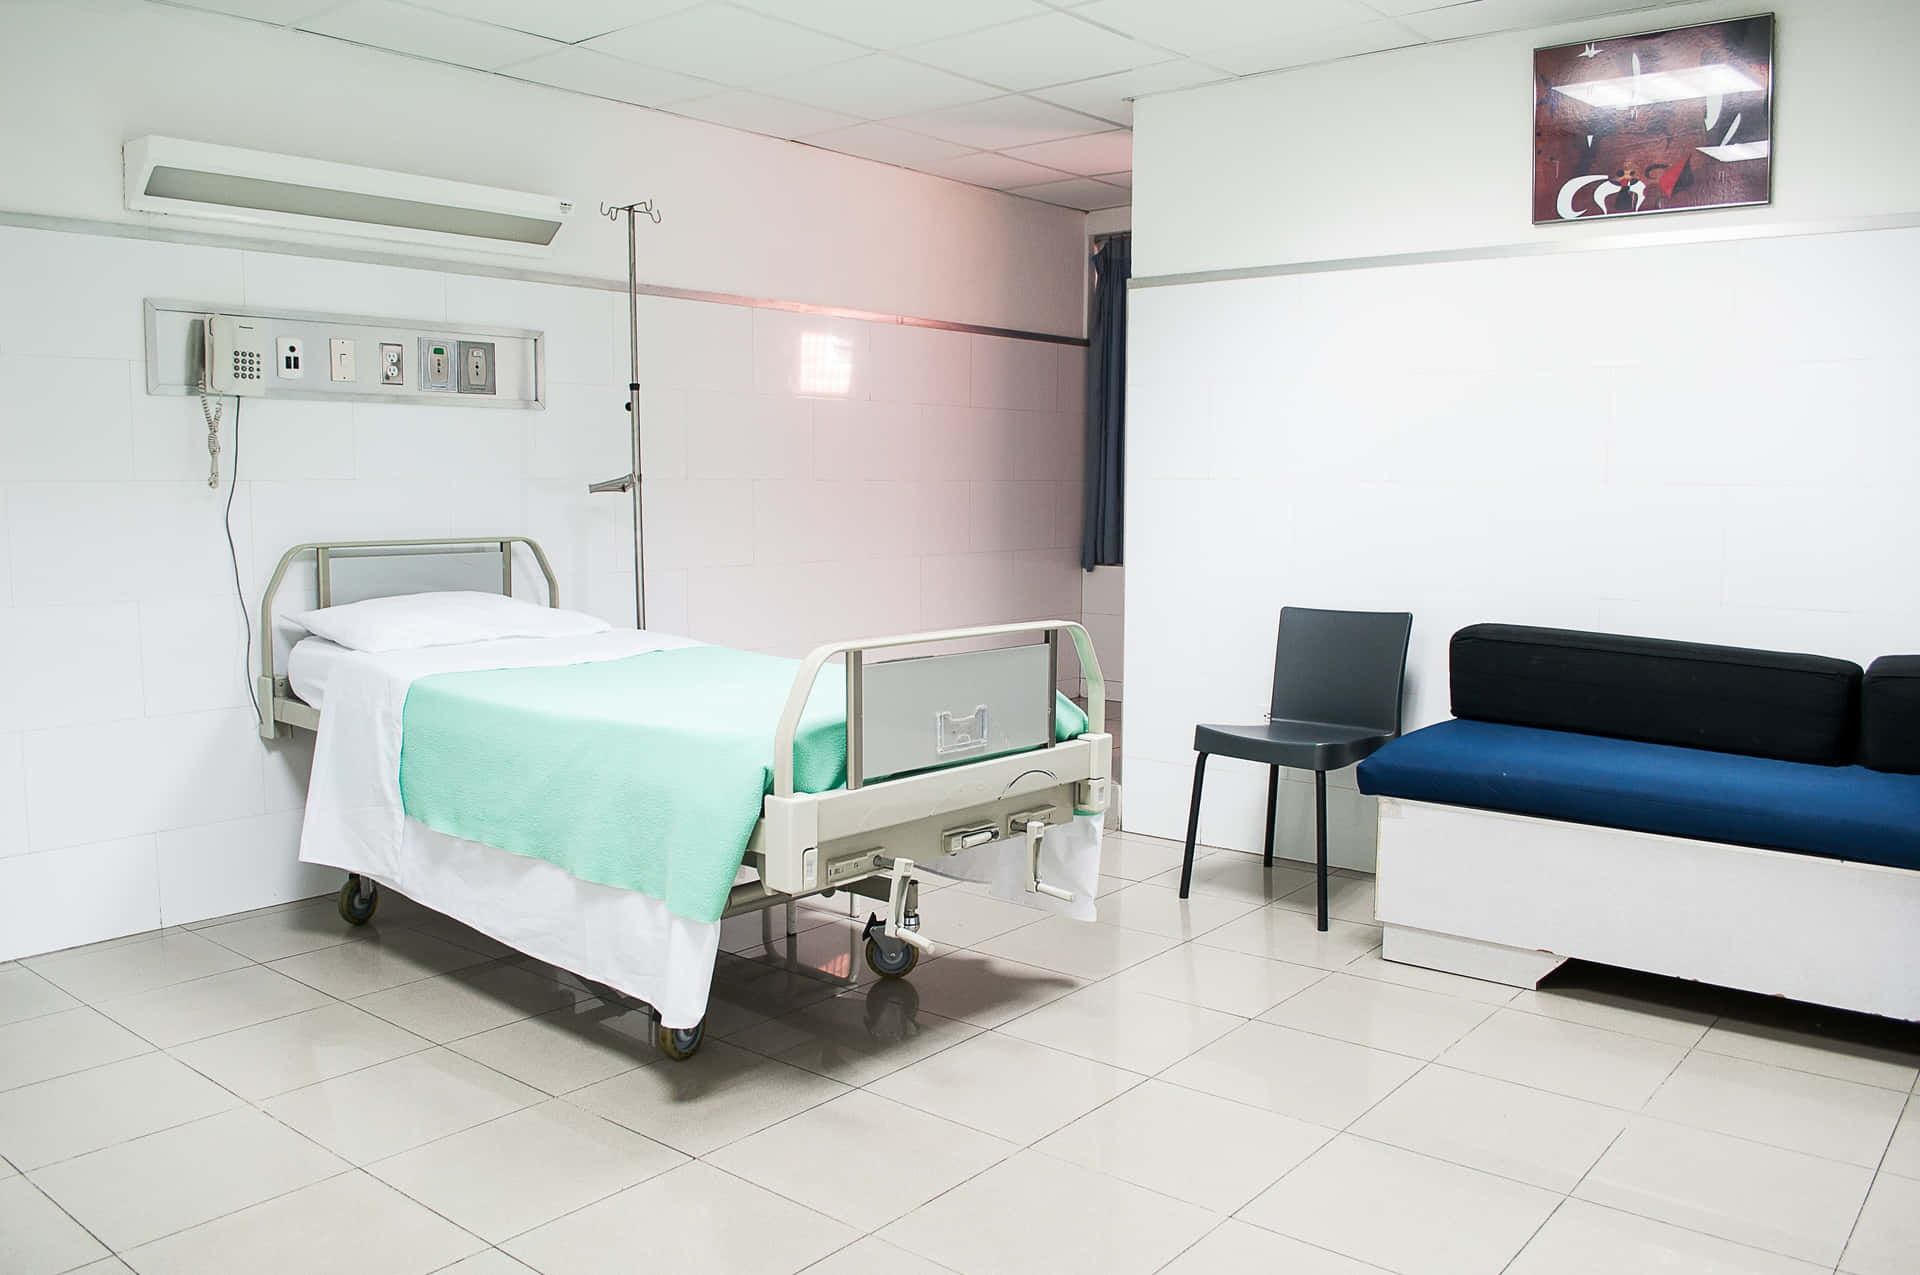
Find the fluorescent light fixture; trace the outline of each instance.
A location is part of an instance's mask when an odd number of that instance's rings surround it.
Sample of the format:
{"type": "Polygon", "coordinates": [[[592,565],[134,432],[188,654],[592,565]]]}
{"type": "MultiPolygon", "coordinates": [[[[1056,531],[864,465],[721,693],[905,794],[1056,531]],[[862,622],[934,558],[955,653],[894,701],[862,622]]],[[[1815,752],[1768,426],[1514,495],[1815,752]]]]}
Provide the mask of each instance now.
{"type": "Polygon", "coordinates": [[[1623,109],[1658,103],[1764,91],[1764,87],[1735,67],[1723,63],[1698,67],[1589,81],[1554,86],[1555,91],[1595,107],[1623,109]]]}
{"type": "Polygon", "coordinates": [[[125,197],[129,210],[190,215],[333,234],[525,254],[545,254],[574,207],[555,198],[370,168],[149,135],[125,146],[125,197]]]}
{"type": "Polygon", "coordinates": [[[1761,140],[1752,142],[1712,146],[1696,148],[1702,153],[1722,162],[1730,163],[1767,158],[1770,154],[1770,140],[1761,140]]]}
{"type": "Polygon", "coordinates": [[[845,395],[850,392],[853,367],[851,341],[825,332],[805,332],[801,334],[798,391],[803,394],[845,395]]]}

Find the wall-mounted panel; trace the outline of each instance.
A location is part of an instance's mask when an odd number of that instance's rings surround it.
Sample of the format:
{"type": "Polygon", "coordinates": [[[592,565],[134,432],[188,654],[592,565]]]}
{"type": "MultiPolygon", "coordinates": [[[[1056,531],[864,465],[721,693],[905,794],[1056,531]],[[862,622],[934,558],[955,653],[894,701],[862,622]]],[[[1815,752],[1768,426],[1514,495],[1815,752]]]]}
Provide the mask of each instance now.
{"type": "Polygon", "coordinates": [[[413,321],[148,299],[144,305],[148,394],[215,393],[267,398],[538,409],[545,407],[545,335],[527,329],[482,327],[430,320],[413,321]]]}

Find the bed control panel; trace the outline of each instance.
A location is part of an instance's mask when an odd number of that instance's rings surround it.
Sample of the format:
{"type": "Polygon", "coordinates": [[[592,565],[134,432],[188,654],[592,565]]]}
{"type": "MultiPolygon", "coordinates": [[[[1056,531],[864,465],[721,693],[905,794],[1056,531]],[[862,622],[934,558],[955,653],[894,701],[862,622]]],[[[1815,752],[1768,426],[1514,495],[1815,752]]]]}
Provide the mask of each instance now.
{"type": "Polygon", "coordinates": [[[1066,821],[1067,817],[1060,809],[1050,805],[1015,812],[1006,818],[1004,835],[1008,837],[1025,837],[1028,826],[1036,821],[1042,824],[1058,824],[1066,821]]]}
{"type": "Polygon", "coordinates": [[[390,403],[439,403],[458,395],[461,406],[543,408],[545,335],[538,331],[486,328],[442,321],[419,322],[263,308],[255,309],[149,299],[145,304],[147,392],[156,395],[199,393],[205,377],[215,394],[246,394],[265,398],[366,400],[390,403]],[[356,358],[361,351],[378,351],[379,358],[356,358]]]}
{"type": "Polygon", "coordinates": [[[997,824],[991,822],[964,827],[944,830],[943,836],[948,853],[956,853],[989,843],[1002,835],[997,824]]]}

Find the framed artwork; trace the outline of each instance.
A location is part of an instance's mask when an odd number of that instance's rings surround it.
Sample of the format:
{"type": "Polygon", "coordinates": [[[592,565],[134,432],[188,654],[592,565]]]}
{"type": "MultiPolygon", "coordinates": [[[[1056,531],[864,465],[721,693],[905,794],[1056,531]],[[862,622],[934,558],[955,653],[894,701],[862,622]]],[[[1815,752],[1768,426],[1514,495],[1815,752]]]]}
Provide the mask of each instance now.
{"type": "Polygon", "coordinates": [[[1538,224],[1770,203],[1774,16],[1765,15],[1535,51],[1535,125],[1533,221],[1538,224]]]}

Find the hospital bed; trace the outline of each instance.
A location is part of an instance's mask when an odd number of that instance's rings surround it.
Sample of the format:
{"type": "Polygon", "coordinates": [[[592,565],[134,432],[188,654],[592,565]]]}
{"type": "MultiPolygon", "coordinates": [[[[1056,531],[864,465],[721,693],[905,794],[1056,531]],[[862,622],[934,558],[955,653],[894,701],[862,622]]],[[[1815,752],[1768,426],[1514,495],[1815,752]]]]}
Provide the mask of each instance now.
{"type": "MultiPolygon", "coordinates": [[[[1100,823],[1108,802],[1111,742],[1103,724],[1104,684],[1090,638],[1078,622],[1049,620],[844,641],[818,647],[796,664],[765,748],[771,774],[743,847],[720,836],[700,855],[733,856],[737,870],[712,922],[675,914],[649,893],[576,876],[542,857],[511,851],[403,816],[399,787],[401,723],[420,678],[461,671],[536,668],[564,671],[662,649],[681,655],[697,642],[627,629],[577,637],[523,638],[381,654],[348,650],[275,619],[280,592],[298,575],[321,610],[363,600],[456,590],[514,596],[516,559],[538,568],[547,608],[558,608],[557,581],[541,545],[523,536],[298,544],[283,553],[261,600],[258,697],[263,738],[289,730],[316,732],[315,758],[300,857],[347,870],[340,912],[356,925],[372,918],[382,884],[528,954],[649,1005],[664,1054],[683,1059],[699,1048],[721,919],[785,905],[790,933],[796,900],[841,891],[886,904],[864,926],[866,962],[882,978],[904,977],[933,943],[919,933],[919,879],[926,870],[992,882],[1003,897],[1090,920],[1097,879],[1100,823]],[[1056,729],[1061,636],[1072,642],[1089,689],[1084,730],[1056,729]],[[845,763],[836,783],[817,783],[821,741],[837,746],[844,733],[845,763]]],[[[664,662],[627,661],[636,671],[672,668],[664,662]]],[[[597,729],[595,713],[580,713],[580,730],[597,729]]],[[[635,845],[650,832],[635,820],[635,845]]]]}

